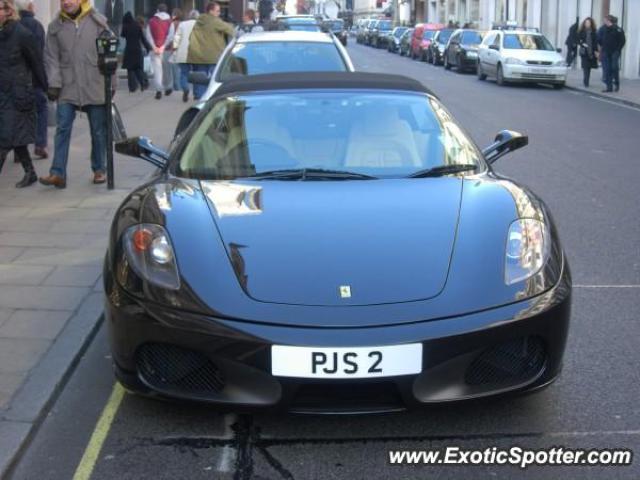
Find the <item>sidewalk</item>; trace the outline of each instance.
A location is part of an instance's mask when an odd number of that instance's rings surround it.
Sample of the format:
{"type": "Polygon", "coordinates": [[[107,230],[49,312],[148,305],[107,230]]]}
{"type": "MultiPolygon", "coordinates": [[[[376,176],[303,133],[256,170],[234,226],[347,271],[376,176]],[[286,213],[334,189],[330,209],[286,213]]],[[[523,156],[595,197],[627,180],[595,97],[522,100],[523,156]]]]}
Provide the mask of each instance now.
{"type": "Polygon", "coordinates": [[[604,93],[602,91],[605,87],[601,80],[602,76],[602,68],[591,71],[590,86],[587,88],[583,86],[583,71],[579,68],[570,68],[566,86],[571,89],[584,92],[602,98],[640,108],[640,79],[627,79],[621,78],[620,92],[604,93]]]}
{"type": "MultiPolygon", "coordinates": [[[[90,139],[86,115],[79,115],[75,122],[69,162],[67,188],[63,190],[36,185],[20,190],[14,188],[14,183],[22,177],[22,170],[10,155],[0,176],[0,477],[1,479],[74,364],[79,360],[83,347],[95,332],[102,314],[103,296],[101,272],[110,225],[114,210],[134,186],[141,184],[154,168],[143,160],[115,155],[115,190],[109,192],[104,185],[93,185],[89,159],[90,139]]],[[[178,92],[159,101],[153,100],[153,92],[133,94],[120,90],[115,100],[118,105],[129,135],[146,135],[165,147],[171,137],[179,116],[186,107],[178,92]]],[[[49,128],[49,160],[33,160],[39,176],[47,175],[53,153],[53,135],[56,128],[49,128]]]]}

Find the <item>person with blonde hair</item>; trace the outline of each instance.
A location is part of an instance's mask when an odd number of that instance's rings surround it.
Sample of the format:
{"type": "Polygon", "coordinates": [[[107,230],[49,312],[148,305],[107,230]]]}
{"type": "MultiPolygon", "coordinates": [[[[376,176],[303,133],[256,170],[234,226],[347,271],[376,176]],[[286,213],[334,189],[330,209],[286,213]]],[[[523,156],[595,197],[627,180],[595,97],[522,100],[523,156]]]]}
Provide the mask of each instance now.
{"type": "Polygon", "coordinates": [[[44,90],[47,90],[47,81],[41,56],[38,51],[35,38],[31,32],[19,22],[19,16],[15,6],[11,0],[0,0],[0,171],[11,149],[24,169],[24,177],[16,184],[16,188],[26,187],[36,182],[37,178],[27,146],[35,141],[36,113],[34,90],[34,85],[44,90]]]}

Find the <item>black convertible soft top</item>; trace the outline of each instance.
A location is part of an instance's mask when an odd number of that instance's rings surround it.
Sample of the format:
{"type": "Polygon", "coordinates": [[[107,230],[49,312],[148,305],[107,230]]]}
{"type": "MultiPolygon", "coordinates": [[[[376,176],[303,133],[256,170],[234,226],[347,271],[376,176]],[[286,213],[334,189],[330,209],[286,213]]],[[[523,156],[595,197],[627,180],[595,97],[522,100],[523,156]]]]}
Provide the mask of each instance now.
{"type": "Polygon", "coordinates": [[[225,82],[219,87],[214,96],[218,97],[241,93],[274,90],[311,89],[330,89],[395,90],[424,93],[435,96],[430,90],[418,81],[404,76],[378,73],[350,72],[290,72],[273,74],[247,76],[225,82]]]}

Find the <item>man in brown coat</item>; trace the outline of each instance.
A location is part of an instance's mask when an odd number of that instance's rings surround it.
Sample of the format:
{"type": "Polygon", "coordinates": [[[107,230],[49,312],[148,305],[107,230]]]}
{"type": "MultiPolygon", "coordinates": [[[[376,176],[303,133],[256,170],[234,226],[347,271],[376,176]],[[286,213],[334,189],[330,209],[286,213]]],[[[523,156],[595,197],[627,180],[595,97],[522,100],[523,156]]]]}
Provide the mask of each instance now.
{"type": "Polygon", "coordinates": [[[51,101],[57,100],[57,128],[55,136],[55,152],[49,176],[40,178],[40,183],[61,188],[66,188],[66,171],[73,123],[78,110],[86,111],[89,121],[92,141],[91,158],[91,167],[93,171],[93,184],[105,183],[106,124],[105,89],[104,78],[98,68],[96,39],[103,31],[108,29],[105,17],[95,11],[88,0],[60,0],[61,10],[48,28],[45,50],[45,62],[49,83],[48,96],[51,101]]]}

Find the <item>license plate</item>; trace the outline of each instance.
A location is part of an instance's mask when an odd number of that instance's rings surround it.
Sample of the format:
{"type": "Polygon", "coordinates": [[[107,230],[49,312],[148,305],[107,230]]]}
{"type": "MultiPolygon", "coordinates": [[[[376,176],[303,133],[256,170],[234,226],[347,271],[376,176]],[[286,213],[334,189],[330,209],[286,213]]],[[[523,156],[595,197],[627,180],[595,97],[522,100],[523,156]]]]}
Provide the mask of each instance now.
{"type": "Polygon", "coordinates": [[[537,74],[546,74],[548,73],[548,69],[536,68],[532,68],[534,69],[530,69],[530,73],[537,74]]]}
{"type": "Polygon", "coordinates": [[[332,378],[336,379],[385,377],[417,374],[422,371],[422,343],[375,347],[303,347],[274,345],[271,350],[272,356],[272,375],[277,376],[303,378],[332,378]]]}

